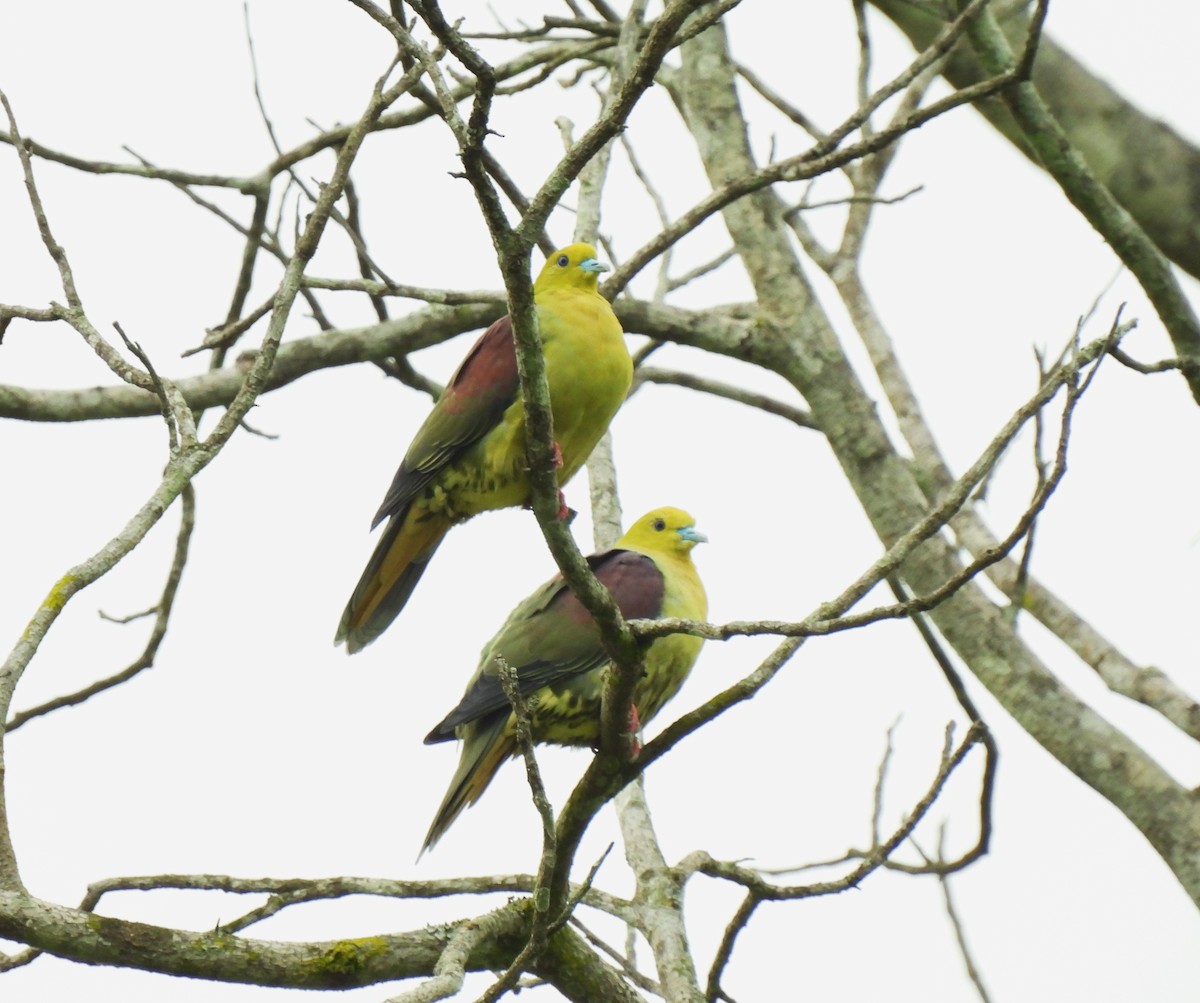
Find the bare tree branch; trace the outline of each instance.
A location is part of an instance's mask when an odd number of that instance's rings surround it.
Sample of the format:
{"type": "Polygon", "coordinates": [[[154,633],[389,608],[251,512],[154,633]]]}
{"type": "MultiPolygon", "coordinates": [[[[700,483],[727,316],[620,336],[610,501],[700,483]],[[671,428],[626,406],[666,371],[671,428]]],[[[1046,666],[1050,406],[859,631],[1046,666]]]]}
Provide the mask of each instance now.
{"type": "Polygon", "coordinates": [[[98,694],[123,684],[154,665],[158,650],[165,636],[189,550],[190,541],[195,522],[195,495],[193,487],[189,482],[181,492],[181,517],[174,556],[165,585],[157,606],[146,612],[155,616],[151,634],[141,655],[123,670],[72,693],[55,698],[14,714],[8,720],[5,731],[11,733],[32,719],[65,707],[78,705],[98,694]]]}
{"type": "MultiPolygon", "coordinates": [[[[1043,102],[1034,85],[1023,80],[1004,96],[1008,108],[1042,163],[1066,195],[1120,257],[1141,284],[1181,357],[1200,358],[1200,322],[1161,252],[1132,217],[1097,180],[1043,102]]],[[[970,29],[971,42],[984,66],[992,72],[1004,72],[1019,65],[992,14],[987,11],[970,29]]],[[[1188,378],[1193,397],[1200,403],[1200,374],[1193,372],[1188,378]]],[[[1040,6],[1031,21],[1031,31],[1038,29],[1045,10],[1040,6]]]]}

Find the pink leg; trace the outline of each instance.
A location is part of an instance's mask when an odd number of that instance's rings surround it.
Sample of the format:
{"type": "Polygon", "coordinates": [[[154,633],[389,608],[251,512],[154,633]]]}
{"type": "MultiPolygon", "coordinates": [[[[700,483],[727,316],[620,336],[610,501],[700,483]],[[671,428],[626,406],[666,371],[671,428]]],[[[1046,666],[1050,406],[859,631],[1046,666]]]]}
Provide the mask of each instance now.
{"type": "MultiPolygon", "coordinates": [[[[560,521],[568,520],[572,512],[565,502],[565,498],[561,489],[558,493],[559,508],[557,516],[560,521]]],[[[556,469],[561,468],[564,462],[560,446],[556,440],[552,442],[555,465],[556,469]]]]}
{"type": "MultiPolygon", "coordinates": [[[[630,736],[630,757],[634,758],[641,752],[641,746],[636,736],[641,729],[641,724],[636,706],[631,704],[627,725],[626,734],[630,736]]],[[[593,752],[598,752],[600,747],[596,744],[592,744],[591,748],[593,752]]]]}
{"type": "MultiPolygon", "coordinates": [[[[564,493],[560,490],[558,494],[558,507],[557,518],[561,521],[569,522],[575,513],[566,505],[564,493]]],[[[554,465],[556,469],[562,468],[564,462],[560,446],[556,440],[552,441],[554,465]]],[[[532,505],[527,500],[522,506],[526,509],[531,509],[532,505]]]]}
{"type": "Polygon", "coordinates": [[[630,745],[630,752],[631,758],[637,756],[641,750],[641,746],[637,736],[641,729],[641,724],[636,706],[631,704],[628,722],[627,733],[631,736],[630,745]]]}

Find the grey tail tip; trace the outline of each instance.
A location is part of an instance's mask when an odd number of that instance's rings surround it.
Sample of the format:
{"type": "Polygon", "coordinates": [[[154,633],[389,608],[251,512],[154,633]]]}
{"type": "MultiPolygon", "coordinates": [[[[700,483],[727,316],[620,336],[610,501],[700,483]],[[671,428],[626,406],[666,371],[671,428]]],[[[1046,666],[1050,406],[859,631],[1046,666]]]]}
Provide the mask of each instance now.
{"type": "Polygon", "coordinates": [[[445,826],[439,832],[436,819],[435,822],[426,835],[416,859],[415,863],[419,863],[425,854],[433,850],[433,849],[445,832],[445,826]]]}
{"type": "Polygon", "coordinates": [[[418,862],[424,854],[432,850],[446,834],[467,807],[467,803],[460,793],[458,798],[452,800],[448,794],[446,801],[439,809],[426,834],[418,858],[418,862]]]}
{"type": "Polygon", "coordinates": [[[348,655],[352,655],[360,651],[368,645],[374,638],[363,639],[360,632],[349,627],[345,614],[336,631],[333,643],[335,647],[344,645],[348,655]]]}

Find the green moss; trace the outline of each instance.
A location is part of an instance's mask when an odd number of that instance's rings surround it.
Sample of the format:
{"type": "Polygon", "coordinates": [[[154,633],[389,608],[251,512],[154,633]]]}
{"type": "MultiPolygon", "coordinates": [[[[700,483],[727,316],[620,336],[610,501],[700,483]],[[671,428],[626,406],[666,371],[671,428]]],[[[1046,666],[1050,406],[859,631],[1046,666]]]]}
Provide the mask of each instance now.
{"type": "Polygon", "coordinates": [[[240,940],[231,934],[216,932],[207,940],[206,949],[232,952],[240,947],[240,940]]]}
{"type": "MultiPolygon", "coordinates": [[[[43,611],[50,611],[56,614],[64,607],[74,590],[73,587],[76,580],[76,575],[67,574],[62,577],[53,587],[42,604],[39,614],[43,611]]],[[[24,635],[27,639],[37,620],[36,615],[26,628],[24,635]]]]}
{"type": "Polygon", "coordinates": [[[69,597],[69,592],[76,579],[74,575],[67,574],[63,576],[53,587],[44,604],[45,607],[57,611],[62,609],[69,597]]]}
{"type": "Polygon", "coordinates": [[[388,944],[384,938],[376,936],[338,941],[321,954],[304,962],[301,967],[306,976],[318,983],[330,985],[356,985],[367,961],[388,953],[388,944]]]}

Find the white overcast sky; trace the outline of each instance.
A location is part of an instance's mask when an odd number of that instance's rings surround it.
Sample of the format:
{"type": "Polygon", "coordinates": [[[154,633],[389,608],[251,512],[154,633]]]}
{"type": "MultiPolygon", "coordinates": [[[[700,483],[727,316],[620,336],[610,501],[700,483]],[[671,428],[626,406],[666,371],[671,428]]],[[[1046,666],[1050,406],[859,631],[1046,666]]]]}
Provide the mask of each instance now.
{"type": "MultiPolygon", "coordinates": [[[[428,402],[366,365],[315,374],[260,400],[251,422],[278,440],[239,435],[198,482],[198,523],[174,621],[155,668],[125,687],[27,726],[7,740],[10,817],[25,882],[35,894],[74,905],[90,880],[162,872],[416,877],[534,870],[540,843],[521,770],[509,768],[424,861],[413,861],[458,755],[420,740],[456,701],[482,646],[512,606],[553,568],[529,513],[492,513],[452,533],[400,622],[353,661],[330,644],[339,613],[371,545],[367,524],[428,402]]],[[[1116,260],[1052,185],[966,108],[906,139],[885,191],[922,193],[879,213],[865,254],[868,285],[946,453],[961,471],[1033,388],[1033,347],[1057,351],[1116,272],[1116,260]]],[[[884,821],[895,824],[932,778],[946,721],[961,717],[909,624],[894,623],[810,644],[766,691],[684,743],[646,778],[655,821],[669,861],[697,849],[774,868],[832,857],[867,839],[875,771],[889,725],[899,719],[884,821]]],[[[992,854],[952,883],[975,957],[996,1000],[1193,1000],[1200,980],[1200,918],[1163,863],[1125,818],[1039,749],[977,685],[972,688],[1002,747],[992,854]]],[[[71,2],[0,7],[0,79],[26,135],[85,158],[126,160],[122,145],[163,166],[250,175],[272,157],[254,101],[240,3],[71,2]]],[[[780,420],[668,387],[635,396],[612,426],[626,517],[665,503],[688,508],[712,542],[696,551],[714,619],[801,618],[877,558],[880,548],[822,440],[780,420]]],[[[1158,665],[1192,693],[1200,692],[1195,606],[1200,522],[1196,408],[1177,376],[1138,377],[1108,362],[1077,416],[1071,471],[1040,524],[1034,571],[1137,662],[1158,665]]],[[[89,316],[103,329],[117,319],[169,375],[199,372],[203,358],[178,359],[225,315],[241,241],[167,184],[87,175],[42,162],[35,167],[53,228],[72,259],[89,316]]],[[[848,896],[761,909],[726,976],[735,999],[972,1000],[935,882],[878,874],[848,896]]],[[[113,535],[153,487],[166,456],[162,424],[144,419],[68,426],[0,424],[5,490],[0,493],[0,645],[9,648],[54,580],[113,535]]],[[[398,282],[446,287],[499,288],[493,257],[443,126],[433,121],[415,133],[368,139],[357,176],[372,253],[398,282]]],[[[264,99],[285,147],[358,113],[391,53],[386,35],[346,2],[249,0],[264,99]]],[[[1185,3],[1054,0],[1047,31],[1146,111],[1198,141],[1197,11],[1185,3]]],[[[173,511],[129,561],[71,603],[18,687],[16,710],[116,671],[139,653],[147,628],[101,622],[154,603],[178,524],[173,511]]],[[[853,109],[855,42],[848,1],[814,9],[747,0],[729,20],[734,53],[827,128],[853,109]]],[[[4,1000],[261,1001],[296,995],[43,960],[0,978],[4,1000]]],[[[484,910],[477,900],[406,904],[352,900],[292,910],[249,931],[255,937],[328,939],[407,929],[484,910]]],[[[501,104],[491,148],[531,192],[562,150],[555,114],[586,127],[595,96],[551,86],[512,113],[501,104]]],[[[15,153],[0,147],[0,301],[37,306],[62,296],[25,202],[15,153]]],[[[0,383],[69,388],[112,383],[106,369],[66,327],[13,323],[0,347],[0,383]]],[[[1200,783],[1200,754],[1153,714],[1114,697],[1060,645],[1028,623],[1028,639],[1062,677],[1191,787],[1200,783]]],[[[635,113],[628,134],[677,215],[705,192],[695,147],[657,92],[635,113]]],[[[258,904],[212,893],[113,895],[106,912],[202,930],[258,904]]],[[[744,675],[772,645],[760,639],[708,645],[688,685],[650,731],[744,675]]],[[[653,232],[652,207],[618,156],[602,228],[627,255],[653,232]]],[[[1142,294],[1122,276],[1105,295],[1087,337],[1099,336],[1121,302],[1140,325],[1125,347],[1146,361],[1174,353],[1142,294]]],[[[700,878],[688,886],[690,935],[703,972],[739,895],[700,878]]],[[[919,836],[929,849],[944,818],[951,852],[973,840],[978,762],[969,763],[919,836]]],[[[665,349],[655,363],[718,376],[800,403],[781,379],[689,350],[665,349]]],[[[1031,486],[1028,439],[1021,439],[984,506],[994,529],[1006,531],[1031,486]]],[[[802,140],[760,101],[746,98],[756,150],[798,151],[802,140]]],[[[691,307],[749,297],[747,280],[731,266],[676,299],[691,307]]],[[[583,770],[586,753],[551,750],[541,761],[557,805],[583,770]]],[[[878,83],[900,68],[910,52],[882,18],[874,18],[878,83]]],[[[679,251],[680,271],[722,250],[726,237],[715,222],[679,251]]],[[[468,343],[464,338],[417,357],[421,370],[445,380],[468,343]]],[[[340,326],[372,320],[360,297],[328,294],[324,304],[340,326]]],[[[616,834],[611,808],[594,823],[578,859],[586,867],[616,834]]],[[[331,240],[310,271],[352,275],[348,255],[331,240]]],[[[504,5],[505,18],[566,12],[550,0],[504,5]]],[[[600,885],[624,893],[630,880],[615,858],[600,872],[600,885]]],[[[481,29],[491,23],[483,3],[448,4],[481,29]]],[[[251,301],[268,296],[276,271],[261,267],[251,301]]],[[[395,985],[347,993],[354,1000],[385,1000],[395,985]]],[[[558,213],[550,233],[565,244],[573,219],[558,213]]],[[[321,181],[333,162],[325,156],[301,169],[321,181]]],[[[567,492],[576,509],[587,505],[583,476],[567,492]]],[[[220,204],[247,219],[245,199],[220,195],[220,204]]],[[[582,547],[591,549],[587,513],[575,523],[582,547]]],[[[298,309],[290,335],[316,330],[298,309]]],[[[815,222],[831,236],[838,212],[815,222]]]]}

